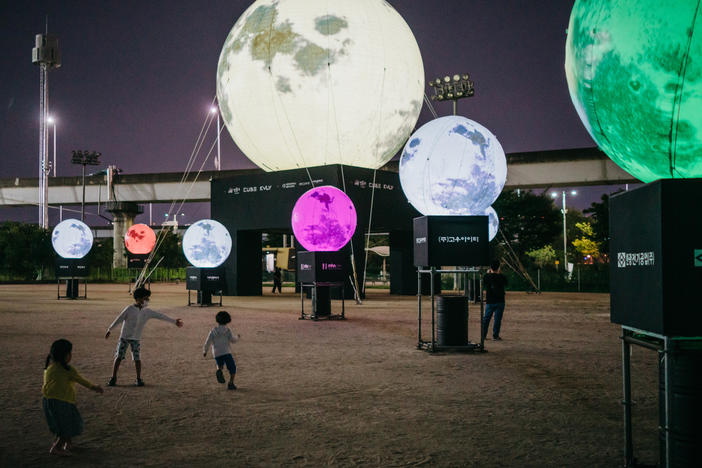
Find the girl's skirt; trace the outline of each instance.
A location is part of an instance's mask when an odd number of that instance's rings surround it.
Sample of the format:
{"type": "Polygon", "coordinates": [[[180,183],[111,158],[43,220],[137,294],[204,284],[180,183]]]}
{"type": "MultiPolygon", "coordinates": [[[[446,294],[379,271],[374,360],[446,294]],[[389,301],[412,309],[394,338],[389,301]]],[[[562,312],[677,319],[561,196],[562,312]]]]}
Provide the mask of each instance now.
{"type": "Polygon", "coordinates": [[[81,434],[83,430],[83,420],[75,404],[70,403],[60,400],[43,398],[42,403],[43,409],[50,431],[57,436],[62,437],[73,437],[81,434]]]}

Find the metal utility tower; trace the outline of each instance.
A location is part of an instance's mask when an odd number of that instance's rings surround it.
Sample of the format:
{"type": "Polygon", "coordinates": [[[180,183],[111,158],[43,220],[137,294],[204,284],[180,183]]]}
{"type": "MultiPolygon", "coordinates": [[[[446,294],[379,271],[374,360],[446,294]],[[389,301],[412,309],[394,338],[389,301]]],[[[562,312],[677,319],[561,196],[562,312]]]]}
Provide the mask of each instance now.
{"type": "Polygon", "coordinates": [[[32,50],[32,62],[40,66],[40,125],[39,148],[39,225],[48,230],[48,175],[50,171],[50,165],[48,157],[48,115],[49,111],[48,96],[48,70],[60,67],[60,52],[58,46],[58,41],[56,37],[48,34],[48,27],[46,34],[36,34],[35,39],[35,46],[32,50]]]}

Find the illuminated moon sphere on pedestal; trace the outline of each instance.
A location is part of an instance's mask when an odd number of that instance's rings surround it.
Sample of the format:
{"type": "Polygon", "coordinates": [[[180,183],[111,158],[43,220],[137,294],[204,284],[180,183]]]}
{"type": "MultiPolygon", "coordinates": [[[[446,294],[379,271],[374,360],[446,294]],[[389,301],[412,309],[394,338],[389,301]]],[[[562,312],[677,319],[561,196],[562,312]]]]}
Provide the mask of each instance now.
{"type": "Polygon", "coordinates": [[[601,149],[617,164],[632,175],[644,182],[665,178],[685,178],[702,177],[702,29],[702,11],[697,0],[680,0],[665,2],[654,0],[595,0],[587,1],[577,0],[572,10],[566,44],[565,70],[572,101],[585,127],[601,149]]]}
{"type": "Polygon", "coordinates": [[[491,132],[481,125],[464,117],[456,116],[448,116],[433,120],[425,124],[410,137],[401,156],[399,173],[402,188],[410,203],[423,215],[467,215],[482,214],[497,198],[504,187],[507,171],[505,154],[499,142],[491,132]]]}
{"type": "Polygon", "coordinates": [[[416,124],[423,101],[424,73],[420,51],[411,30],[396,10],[383,0],[257,0],[242,14],[227,37],[219,59],[217,74],[217,98],[222,117],[234,141],[250,160],[266,171],[271,171],[332,164],[342,164],[376,169],[381,167],[398,152],[416,124]]]}
{"type": "Polygon", "coordinates": [[[344,192],[333,186],[320,186],[307,191],[297,201],[293,209],[291,223],[295,237],[308,251],[337,251],[346,245],[355,232],[357,221],[357,216],[355,208],[351,200],[344,192]]]}
{"type": "Polygon", "coordinates": [[[186,231],[183,237],[182,244],[184,253],[187,259],[193,266],[203,268],[213,268],[222,264],[228,257],[231,251],[232,243],[231,236],[225,227],[220,223],[214,220],[208,219],[204,219],[192,224],[186,231]]]}
{"type": "Polygon", "coordinates": [[[156,236],[153,230],[148,226],[144,224],[133,224],[128,230],[125,235],[125,246],[130,253],[135,254],[147,254],[152,251],[156,243],[156,236]]]}
{"type": "Polygon", "coordinates": [[[54,229],[52,233],[52,245],[57,254],[62,257],[76,259],[82,258],[88,254],[93,244],[93,235],[89,227],[81,221],[74,219],[67,219],[58,224],[54,229]]]}

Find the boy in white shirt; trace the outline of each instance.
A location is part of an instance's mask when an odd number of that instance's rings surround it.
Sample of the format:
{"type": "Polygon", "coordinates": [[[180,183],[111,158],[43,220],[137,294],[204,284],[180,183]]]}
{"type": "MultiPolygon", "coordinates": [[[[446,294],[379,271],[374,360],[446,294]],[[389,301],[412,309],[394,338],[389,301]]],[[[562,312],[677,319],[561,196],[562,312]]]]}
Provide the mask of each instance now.
{"type": "Polygon", "coordinates": [[[145,386],[141,376],[140,341],[144,326],[149,319],[154,318],[174,323],[177,327],[182,327],[183,323],[181,319],[173,319],[165,315],[147,308],[151,291],[143,287],[139,287],[134,291],[133,295],[135,303],[126,307],[112,323],[108,328],[105,338],[109,338],[111,330],[116,327],[119,323],[123,323],[113,365],[113,373],[107,385],[112,386],[116,386],[117,374],[121,362],[125,357],[127,347],[130,346],[136,370],[136,386],[145,386]]]}
{"type": "Polygon", "coordinates": [[[225,364],[230,374],[228,389],[233,391],[237,388],[234,383],[234,379],[236,372],[236,365],[230,349],[230,343],[236,343],[240,337],[238,333],[235,337],[232,332],[226,325],[231,322],[231,317],[229,313],[225,311],[221,311],[216,314],[216,322],[219,324],[211,330],[203,347],[203,356],[206,357],[208,348],[211,346],[212,354],[215,359],[217,368],[216,374],[217,382],[224,384],[225,380],[222,370],[225,364]]]}

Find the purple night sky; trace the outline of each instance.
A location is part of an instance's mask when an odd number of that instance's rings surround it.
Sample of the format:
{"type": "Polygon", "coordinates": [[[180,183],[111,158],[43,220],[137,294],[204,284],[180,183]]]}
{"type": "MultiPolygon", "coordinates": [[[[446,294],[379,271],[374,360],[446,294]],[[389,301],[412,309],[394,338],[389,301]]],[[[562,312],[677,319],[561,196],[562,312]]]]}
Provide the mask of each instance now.
{"type": "MultiPolygon", "coordinates": [[[[114,163],[126,173],[183,171],[215,93],[215,76],[220,49],[231,27],[252,1],[237,0],[189,1],[42,1],[24,2],[13,0],[0,5],[0,44],[4,55],[0,71],[0,102],[3,106],[0,127],[0,178],[36,176],[38,169],[39,71],[30,61],[35,34],[43,32],[47,14],[50,32],[58,36],[63,67],[50,73],[50,110],[57,120],[58,146],[58,175],[80,175],[80,167],[70,165],[70,150],[81,149],[101,151],[103,167],[114,163]]],[[[519,0],[439,0],[390,0],[412,29],[421,49],[427,80],[447,74],[468,72],[475,83],[476,97],[459,102],[459,112],[492,130],[507,153],[595,146],[571,105],[564,72],[564,45],[572,1],[540,0],[526,3],[519,0]]],[[[253,167],[224,130],[222,140],[222,169],[253,167]]],[[[36,221],[36,208],[0,209],[0,218],[36,221]]],[[[209,215],[209,206],[186,209],[186,223],[209,215]]],[[[600,196],[590,188],[575,204],[581,209],[600,196]]],[[[439,116],[451,113],[450,103],[434,103],[439,116]]],[[[425,105],[417,127],[432,118],[425,105]]],[[[103,223],[96,217],[87,218],[89,224],[103,223]]],[[[605,187],[602,192],[614,191],[618,187],[605,187]]],[[[52,209],[51,222],[59,217],[52,209]]],[[[211,131],[206,146],[215,138],[211,131]]]]}

